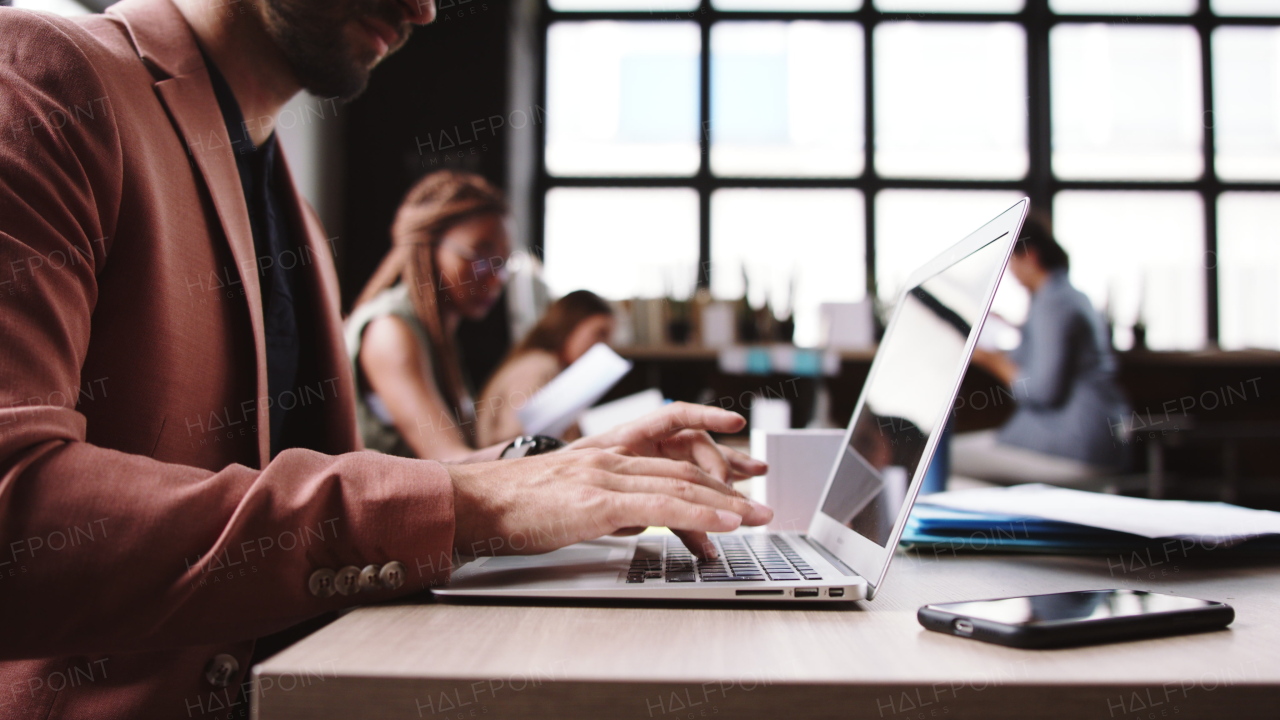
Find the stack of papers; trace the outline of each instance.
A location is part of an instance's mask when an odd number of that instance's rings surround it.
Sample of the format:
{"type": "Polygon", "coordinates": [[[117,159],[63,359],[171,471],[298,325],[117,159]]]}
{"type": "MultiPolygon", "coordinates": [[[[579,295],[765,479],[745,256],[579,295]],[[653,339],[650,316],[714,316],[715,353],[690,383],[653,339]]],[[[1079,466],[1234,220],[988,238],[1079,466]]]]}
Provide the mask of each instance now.
{"type": "Polygon", "coordinates": [[[528,404],[516,412],[526,434],[560,437],[575,422],[584,411],[599,400],[632,369],[632,364],[603,343],[598,343],[535,394],[528,404]]]}
{"type": "Polygon", "coordinates": [[[637,420],[661,408],[667,402],[659,389],[649,389],[609,402],[598,405],[583,412],[579,420],[579,426],[584,436],[590,436],[609,431],[623,424],[637,420]]]}
{"type": "Polygon", "coordinates": [[[1240,546],[1256,550],[1280,551],[1280,513],[1244,508],[1224,503],[1154,500],[1080,491],[1036,484],[939,493],[919,498],[901,540],[910,546],[943,545],[957,549],[1050,552],[1106,553],[1153,545],[1171,539],[1189,547],[1209,549],[1240,546]]]}

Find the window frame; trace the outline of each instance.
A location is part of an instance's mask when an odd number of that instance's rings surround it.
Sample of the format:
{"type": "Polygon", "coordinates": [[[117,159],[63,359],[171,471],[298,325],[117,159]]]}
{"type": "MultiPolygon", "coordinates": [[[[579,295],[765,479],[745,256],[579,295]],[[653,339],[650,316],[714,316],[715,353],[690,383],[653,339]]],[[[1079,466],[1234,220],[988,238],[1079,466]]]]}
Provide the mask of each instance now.
{"type": "MultiPolygon", "coordinates": [[[[1062,190],[1187,190],[1197,192],[1204,202],[1204,257],[1218,257],[1218,200],[1222,193],[1236,191],[1280,191],[1280,181],[1255,182],[1223,181],[1216,176],[1214,122],[1202,122],[1204,173],[1195,180],[1065,180],[1054,177],[1052,167],[1049,37],[1053,27],[1062,23],[1099,23],[1113,25],[1190,26],[1199,38],[1203,117],[1214,117],[1211,33],[1221,26],[1280,27],[1280,17],[1219,16],[1212,13],[1209,0],[1199,0],[1193,15],[1149,16],[1055,14],[1049,8],[1049,0],[1028,0],[1018,13],[882,12],[868,0],[856,11],[731,11],[714,9],[710,0],[701,0],[693,11],[554,11],[549,0],[540,0],[535,52],[539,58],[535,100],[541,108],[547,103],[546,42],[551,24],[567,21],[677,21],[697,23],[701,37],[699,118],[700,165],[695,175],[678,177],[614,176],[554,176],[545,167],[546,123],[542,123],[533,149],[535,165],[529,234],[532,253],[544,256],[546,194],[553,188],[693,188],[699,196],[699,247],[698,288],[711,287],[711,196],[716,190],[728,188],[796,189],[857,189],[864,197],[866,296],[877,297],[876,234],[876,198],[880,191],[890,189],[945,190],[1014,190],[1029,196],[1032,206],[1052,216],[1054,196],[1062,190]],[[881,177],[876,170],[874,149],[875,125],[874,30],[880,23],[899,21],[966,23],[1008,22],[1021,25],[1026,32],[1028,151],[1028,174],[1019,180],[908,179],[881,177]],[[863,32],[864,169],[861,175],[843,178],[717,177],[710,170],[711,88],[711,28],[719,21],[790,21],[794,20],[858,22],[863,32]]],[[[1205,263],[1205,342],[1215,347],[1219,337],[1219,299],[1217,263],[1205,263]]]]}

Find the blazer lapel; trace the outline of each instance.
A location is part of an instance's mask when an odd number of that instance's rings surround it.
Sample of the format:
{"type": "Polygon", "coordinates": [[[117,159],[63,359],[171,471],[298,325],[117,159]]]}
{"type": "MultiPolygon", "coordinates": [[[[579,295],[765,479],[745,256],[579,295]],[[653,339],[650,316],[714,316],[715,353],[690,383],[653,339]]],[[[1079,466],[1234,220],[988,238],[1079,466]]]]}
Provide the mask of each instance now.
{"type": "MultiPolygon", "coordinates": [[[[232,148],[204,61],[189,25],[170,0],[124,0],[109,9],[107,13],[121,18],[128,29],[140,56],[159,78],[155,87],[207,188],[225,237],[229,245],[244,292],[254,338],[259,414],[263,415],[268,388],[262,302],[256,253],[246,204],[232,148]]],[[[261,467],[270,460],[269,422],[260,416],[258,424],[258,442],[261,467]]]]}

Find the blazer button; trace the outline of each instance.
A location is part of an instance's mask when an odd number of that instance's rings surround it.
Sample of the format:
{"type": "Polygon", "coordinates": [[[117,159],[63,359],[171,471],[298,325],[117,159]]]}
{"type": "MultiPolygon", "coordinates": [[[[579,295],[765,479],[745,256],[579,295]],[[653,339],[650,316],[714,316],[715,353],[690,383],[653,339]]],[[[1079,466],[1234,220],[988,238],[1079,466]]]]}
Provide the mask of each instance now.
{"type": "Polygon", "coordinates": [[[392,561],[383,566],[379,574],[379,578],[383,587],[391,590],[395,590],[399,588],[404,584],[406,572],[405,566],[398,561],[392,561]]]}
{"type": "Polygon", "coordinates": [[[331,569],[323,568],[313,572],[310,577],[308,583],[311,594],[318,598],[327,598],[331,596],[335,593],[335,581],[336,573],[331,569]]]}
{"type": "Polygon", "coordinates": [[[217,654],[206,664],[204,675],[206,680],[214,687],[223,688],[229,686],[239,669],[239,664],[234,656],[227,654],[217,654]]]}
{"type": "Polygon", "coordinates": [[[358,582],[359,581],[360,569],[354,566],[345,566],[336,573],[335,580],[335,587],[338,593],[344,596],[352,595],[359,591],[358,582]]]}
{"type": "Polygon", "coordinates": [[[364,567],[360,572],[357,584],[359,592],[378,590],[380,584],[379,579],[380,566],[371,564],[364,567]]]}

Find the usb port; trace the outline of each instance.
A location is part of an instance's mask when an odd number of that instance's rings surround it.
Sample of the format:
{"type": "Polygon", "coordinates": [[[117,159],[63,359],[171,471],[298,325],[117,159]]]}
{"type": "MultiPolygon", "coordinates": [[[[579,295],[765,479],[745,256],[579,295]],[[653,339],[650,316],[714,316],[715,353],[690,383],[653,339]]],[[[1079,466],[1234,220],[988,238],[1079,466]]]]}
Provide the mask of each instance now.
{"type": "Polygon", "coordinates": [[[819,594],[819,588],[796,588],[794,592],[794,597],[817,597],[819,594]]]}
{"type": "Polygon", "coordinates": [[[843,597],[845,592],[844,588],[829,588],[828,593],[829,597],[843,597]]]}

